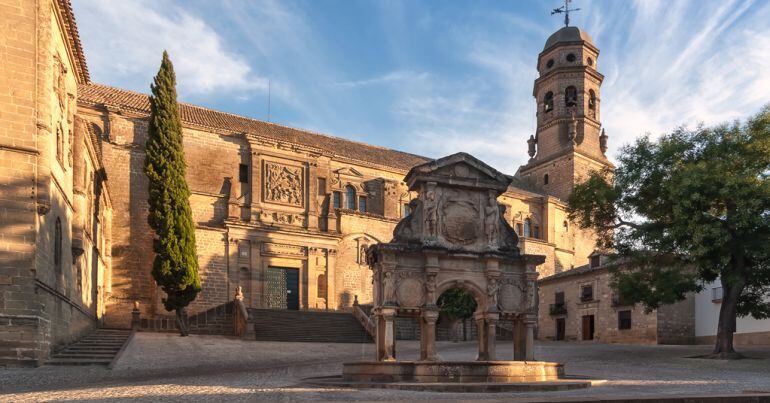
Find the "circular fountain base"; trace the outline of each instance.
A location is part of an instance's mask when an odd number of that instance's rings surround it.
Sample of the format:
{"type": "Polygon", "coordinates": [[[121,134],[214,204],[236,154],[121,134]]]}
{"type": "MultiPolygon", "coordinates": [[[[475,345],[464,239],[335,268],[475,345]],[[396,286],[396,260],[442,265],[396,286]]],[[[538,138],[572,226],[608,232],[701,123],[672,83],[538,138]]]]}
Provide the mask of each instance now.
{"type": "Polygon", "coordinates": [[[503,392],[550,391],[586,388],[591,386],[591,381],[583,379],[566,378],[562,364],[549,362],[527,361],[417,362],[405,361],[379,362],[371,362],[344,363],[342,376],[314,378],[306,379],[308,383],[319,386],[338,387],[378,388],[454,392],[503,392]]]}

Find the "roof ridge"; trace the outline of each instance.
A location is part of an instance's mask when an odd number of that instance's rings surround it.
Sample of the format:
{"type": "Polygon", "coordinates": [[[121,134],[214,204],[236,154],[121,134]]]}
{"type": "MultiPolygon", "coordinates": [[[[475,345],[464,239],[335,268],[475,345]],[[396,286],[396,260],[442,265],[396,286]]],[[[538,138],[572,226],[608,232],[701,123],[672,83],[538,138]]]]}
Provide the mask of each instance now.
{"type": "MultiPolygon", "coordinates": [[[[299,128],[279,123],[259,119],[252,117],[237,114],[230,112],[215,109],[186,102],[180,102],[178,104],[205,111],[226,115],[237,118],[284,128],[316,135],[338,140],[346,141],[368,147],[378,149],[397,152],[424,159],[428,161],[434,160],[432,158],[383,146],[367,143],[359,140],[355,140],[317,131],[299,128]]],[[[87,86],[96,86],[109,89],[146,97],[150,98],[148,94],[137,91],[120,88],[104,84],[96,83],[88,83],[87,86]]]]}

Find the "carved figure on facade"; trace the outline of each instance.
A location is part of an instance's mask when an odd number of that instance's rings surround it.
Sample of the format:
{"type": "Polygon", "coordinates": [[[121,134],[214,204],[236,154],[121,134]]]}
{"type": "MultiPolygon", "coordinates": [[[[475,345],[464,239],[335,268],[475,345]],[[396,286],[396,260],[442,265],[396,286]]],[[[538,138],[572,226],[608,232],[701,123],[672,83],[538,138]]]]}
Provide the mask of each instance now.
{"type": "Polygon", "coordinates": [[[568,123],[568,131],[567,136],[569,141],[576,144],[577,138],[577,121],[575,113],[575,109],[573,106],[570,110],[570,119],[568,123]]]}
{"type": "Polygon", "coordinates": [[[485,213],[484,223],[487,247],[491,249],[495,249],[498,247],[499,229],[500,225],[501,207],[504,209],[504,206],[500,206],[499,206],[494,193],[491,193],[484,208],[484,215],[485,213]]]}
{"type": "Polygon", "coordinates": [[[395,303],[396,299],[395,293],[397,280],[395,275],[391,270],[383,271],[384,293],[384,302],[386,305],[395,303]]]}
{"type": "Polygon", "coordinates": [[[269,162],[265,162],[265,188],[264,197],[266,202],[271,202],[298,206],[302,206],[304,193],[303,184],[303,169],[300,167],[295,167],[269,162]]]}
{"type": "Polygon", "coordinates": [[[436,237],[437,219],[437,207],[435,184],[428,184],[428,188],[425,194],[423,211],[425,215],[425,227],[428,236],[436,237]]]}
{"type": "Polygon", "coordinates": [[[66,80],[67,68],[62,59],[57,53],[53,56],[54,62],[53,70],[54,78],[53,83],[54,87],[54,91],[57,97],[61,109],[65,117],[67,112],[66,95],[66,80]]]}
{"type": "Polygon", "coordinates": [[[489,304],[488,303],[488,308],[490,311],[494,311],[498,310],[498,296],[499,286],[497,278],[493,276],[487,276],[487,296],[489,304]]]}

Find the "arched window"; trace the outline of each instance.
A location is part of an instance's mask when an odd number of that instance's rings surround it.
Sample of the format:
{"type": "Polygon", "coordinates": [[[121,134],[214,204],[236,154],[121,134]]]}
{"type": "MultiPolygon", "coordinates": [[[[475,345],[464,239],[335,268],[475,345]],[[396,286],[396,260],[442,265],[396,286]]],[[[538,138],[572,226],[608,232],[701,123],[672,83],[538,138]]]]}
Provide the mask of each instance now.
{"type": "Polygon", "coordinates": [[[577,91],[576,87],[572,86],[570,86],[565,89],[565,106],[568,107],[572,107],[577,105],[577,91]]]}
{"type": "Polygon", "coordinates": [[[524,220],[523,237],[530,237],[531,235],[531,219],[528,218],[524,220]]]}
{"type": "Polygon", "coordinates": [[[549,112],[554,109],[553,108],[553,92],[550,91],[546,93],[544,100],[544,112],[549,112]]]}
{"type": "Polygon", "coordinates": [[[564,232],[568,232],[569,230],[569,225],[567,221],[565,221],[567,220],[563,221],[563,226],[564,232]]]}
{"type": "Polygon", "coordinates": [[[62,273],[62,232],[61,221],[58,216],[55,223],[54,244],[54,267],[57,280],[62,273]]]}
{"type": "Polygon", "coordinates": [[[596,107],[596,95],[593,89],[589,90],[589,95],[588,106],[589,110],[594,111],[595,111],[596,107]]]}
{"type": "Polygon", "coordinates": [[[347,185],[346,188],[346,208],[352,210],[356,210],[357,205],[356,200],[356,192],[355,188],[351,185],[347,185]]]}
{"type": "Polygon", "coordinates": [[[544,185],[548,185],[549,183],[549,175],[547,174],[545,174],[543,178],[543,181],[544,185]]]}

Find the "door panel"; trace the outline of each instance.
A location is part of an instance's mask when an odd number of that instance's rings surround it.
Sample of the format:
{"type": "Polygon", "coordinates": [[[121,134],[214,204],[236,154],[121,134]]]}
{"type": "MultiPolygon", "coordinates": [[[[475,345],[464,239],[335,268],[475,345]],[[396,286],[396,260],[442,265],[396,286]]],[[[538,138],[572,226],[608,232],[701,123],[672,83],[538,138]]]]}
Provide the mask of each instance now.
{"type": "Polygon", "coordinates": [[[564,340],[565,338],[565,319],[563,318],[558,318],[560,319],[556,319],[556,340],[564,340]]]}
{"type": "Polygon", "coordinates": [[[293,310],[299,310],[299,270],[295,269],[285,269],[286,289],[286,309],[293,310]]]}
{"type": "Polygon", "coordinates": [[[266,280],[265,302],[267,308],[276,309],[282,309],[299,310],[299,270],[292,268],[269,267],[267,271],[266,280]]]}

